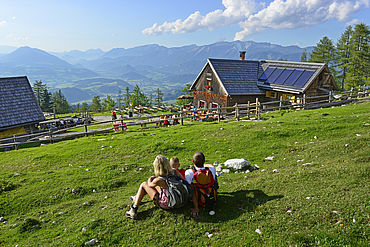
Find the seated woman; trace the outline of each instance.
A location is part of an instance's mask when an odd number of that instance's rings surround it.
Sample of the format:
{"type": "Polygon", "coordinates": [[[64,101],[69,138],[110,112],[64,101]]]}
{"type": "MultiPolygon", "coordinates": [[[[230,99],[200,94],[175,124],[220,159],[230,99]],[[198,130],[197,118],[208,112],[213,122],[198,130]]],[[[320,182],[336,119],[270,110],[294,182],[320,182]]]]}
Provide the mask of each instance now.
{"type": "MultiPolygon", "coordinates": [[[[140,186],[136,195],[129,198],[133,203],[130,208],[130,210],[126,212],[126,216],[132,219],[136,218],[138,208],[143,198],[146,194],[152,199],[154,204],[159,207],[163,209],[169,209],[168,204],[168,186],[165,180],[165,178],[172,175],[173,173],[172,169],[168,160],[164,155],[158,155],[155,159],[153,163],[154,170],[155,176],[149,177],[147,182],[143,182],[140,186]]],[[[178,176],[182,176],[177,170],[176,173],[178,176]]]]}

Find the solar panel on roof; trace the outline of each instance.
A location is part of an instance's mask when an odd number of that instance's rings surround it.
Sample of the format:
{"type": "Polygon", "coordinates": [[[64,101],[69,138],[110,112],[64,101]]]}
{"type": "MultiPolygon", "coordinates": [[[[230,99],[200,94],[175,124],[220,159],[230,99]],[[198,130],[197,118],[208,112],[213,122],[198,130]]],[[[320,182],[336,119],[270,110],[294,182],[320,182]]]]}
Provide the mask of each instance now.
{"type": "Polygon", "coordinates": [[[287,78],[291,75],[294,70],[295,69],[284,69],[284,70],[280,75],[275,81],[274,84],[278,84],[283,85],[287,78]]]}
{"type": "Polygon", "coordinates": [[[263,73],[259,79],[262,80],[267,80],[267,79],[273,72],[276,68],[272,67],[268,67],[263,73]]]}
{"type": "Polygon", "coordinates": [[[300,70],[294,69],[294,70],[286,80],[284,84],[285,85],[292,86],[304,71],[305,70],[300,70]]]}
{"type": "Polygon", "coordinates": [[[274,84],[275,84],[276,79],[277,79],[284,70],[285,69],[277,68],[276,68],[272,74],[268,77],[267,82],[274,84]]]}
{"type": "Polygon", "coordinates": [[[303,87],[308,81],[314,73],[314,71],[304,71],[302,74],[297,80],[294,85],[295,86],[299,87],[303,87]]]}

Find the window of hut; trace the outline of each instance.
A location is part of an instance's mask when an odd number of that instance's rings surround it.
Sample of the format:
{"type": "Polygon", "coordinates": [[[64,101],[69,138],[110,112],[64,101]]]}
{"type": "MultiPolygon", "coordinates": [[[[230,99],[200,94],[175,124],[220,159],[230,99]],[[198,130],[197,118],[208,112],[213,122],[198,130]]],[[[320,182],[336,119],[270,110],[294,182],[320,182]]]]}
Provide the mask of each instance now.
{"type": "Polygon", "coordinates": [[[205,108],[206,104],[206,102],[202,100],[199,100],[198,105],[199,108],[205,108]]]}
{"type": "Polygon", "coordinates": [[[266,97],[271,98],[277,98],[277,92],[270,91],[266,91],[266,97]]]}

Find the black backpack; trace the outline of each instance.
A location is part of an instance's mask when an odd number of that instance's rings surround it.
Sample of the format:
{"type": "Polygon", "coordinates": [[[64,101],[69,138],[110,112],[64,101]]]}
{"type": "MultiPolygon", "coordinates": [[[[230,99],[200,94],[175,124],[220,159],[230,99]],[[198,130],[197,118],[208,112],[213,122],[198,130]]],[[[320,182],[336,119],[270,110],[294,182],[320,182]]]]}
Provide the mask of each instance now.
{"type": "Polygon", "coordinates": [[[178,208],[182,207],[191,199],[192,195],[192,189],[190,185],[176,174],[176,170],[173,170],[173,175],[171,175],[167,177],[159,177],[167,183],[168,187],[168,207],[171,208],[178,208]]]}

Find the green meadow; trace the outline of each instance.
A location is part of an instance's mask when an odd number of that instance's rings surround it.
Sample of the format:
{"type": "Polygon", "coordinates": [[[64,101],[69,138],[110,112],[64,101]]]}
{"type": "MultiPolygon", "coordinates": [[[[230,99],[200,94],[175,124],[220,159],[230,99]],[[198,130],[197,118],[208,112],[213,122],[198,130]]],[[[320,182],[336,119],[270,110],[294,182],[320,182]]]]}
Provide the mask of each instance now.
{"type": "Polygon", "coordinates": [[[131,129],[126,132],[112,133],[81,138],[43,146],[0,153],[0,218],[0,246],[84,246],[89,240],[97,239],[95,246],[369,246],[369,201],[370,153],[369,145],[370,103],[366,102],[333,108],[293,111],[281,111],[263,114],[261,121],[191,122],[171,127],[145,130],[131,129]],[[125,212],[130,204],[129,196],[135,194],[139,185],[153,174],[152,163],[156,155],[161,154],[169,158],[173,156],[179,157],[182,168],[189,168],[192,156],[197,150],[205,154],[207,163],[222,162],[234,158],[245,158],[253,165],[257,164],[261,169],[247,173],[233,171],[219,175],[219,200],[213,216],[209,215],[207,210],[202,210],[197,218],[190,217],[191,204],[181,209],[166,211],[157,208],[146,198],[140,207],[137,220],[126,219],[125,212]],[[273,156],[272,161],[263,161],[268,156],[273,156]]]}

